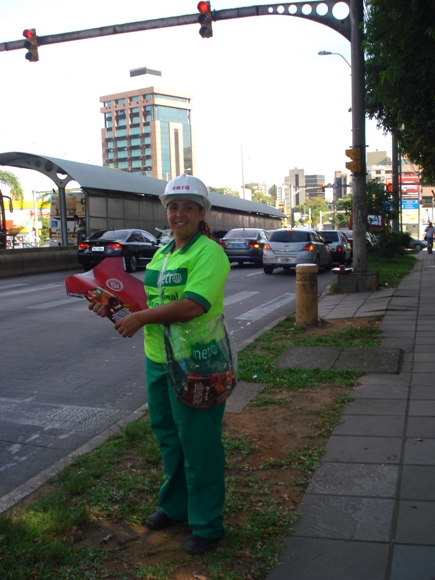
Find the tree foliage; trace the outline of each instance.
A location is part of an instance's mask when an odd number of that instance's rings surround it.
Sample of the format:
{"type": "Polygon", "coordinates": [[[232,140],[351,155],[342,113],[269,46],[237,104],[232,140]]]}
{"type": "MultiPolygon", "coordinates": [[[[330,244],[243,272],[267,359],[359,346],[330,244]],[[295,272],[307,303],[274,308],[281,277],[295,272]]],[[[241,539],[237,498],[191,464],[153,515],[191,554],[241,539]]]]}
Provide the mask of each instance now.
{"type": "Polygon", "coordinates": [[[209,185],[208,189],[212,192],[221,194],[229,196],[236,197],[240,198],[240,194],[238,192],[227,187],[217,188],[209,185]]]}
{"type": "MultiPolygon", "coordinates": [[[[373,179],[366,182],[366,200],[367,216],[381,216],[384,218],[386,226],[390,227],[394,215],[392,205],[391,194],[386,192],[385,185],[378,179],[373,179]]],[[[337,201],[337,210],[345,211],[345,215],[350,217],[352,210],[352,195],[348,195],[337,201]]],[[[367,221],[367,228],[369,228],[369,221],[367,221]]]]}
{"type": "Polygon", "coordinates": [[[378,120],[378,126],[389,132],[394,132],[397,138],[400,151],[423,168],[423,178],[429,183],[435,183],[435,76],[432,71],[435,58],[435,3],[427,0],[368,0],[369,14],[366,24],[365,44],[366,62],[366,106],[369,117],[378,120]]]}
{"type": "Polygon", "coordinates": [[[5,184],[10,189],[9,193],[11,198],[14,200],[22,202],[24,201],[24,193],[22,189],[21,184],[19,180],[16,175],[11,172],[3,170],[0,170],[0,183],[5,184]]]}

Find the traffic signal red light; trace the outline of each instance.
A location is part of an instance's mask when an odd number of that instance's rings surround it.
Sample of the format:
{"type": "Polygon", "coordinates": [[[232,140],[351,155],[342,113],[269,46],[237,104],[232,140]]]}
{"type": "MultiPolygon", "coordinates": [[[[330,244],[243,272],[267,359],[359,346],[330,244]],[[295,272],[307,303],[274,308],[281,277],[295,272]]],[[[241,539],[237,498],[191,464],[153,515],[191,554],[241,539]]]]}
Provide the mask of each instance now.
{"type": "Polygon", "coordinates": [[[206,1],[200,1],[197,6],[197,8],[200,13],[198,17],[198,21],[201,26],[199,33],[202,38],[209,38],[213,36],[212,25],[212,18],[211,11],[210,2],[206,1]]]}
{"type": "Polygon", "coordinates": [[[24,43],[24,48],[29,49],[25,56],[25,58],[30,62],[35,62],[39,61],[38,48],[38,38],[36,34],[36,30],[33,28],[31,29],[25,29],[23,32],[23,36],[27,39],[24,43]]]}
{"type": "Polygon", "coordinates": [[[385,184],[385,189],[387,193],[392,193],[393,191],[393,187],[392,183],[387,181],[385,184]]]}

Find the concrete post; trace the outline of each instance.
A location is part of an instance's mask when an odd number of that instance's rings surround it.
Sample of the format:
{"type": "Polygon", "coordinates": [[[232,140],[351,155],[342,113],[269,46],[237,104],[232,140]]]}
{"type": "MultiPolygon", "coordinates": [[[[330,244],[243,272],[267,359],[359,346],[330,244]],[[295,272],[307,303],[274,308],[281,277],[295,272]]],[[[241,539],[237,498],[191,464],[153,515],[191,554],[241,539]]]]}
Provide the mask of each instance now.
{"type": "Polygon", "coordinates": [[[300,324],[315,325],[318,323],[318,279],[317,281],[318,267],[316,264],[301,264],[296,266],[296,322],[300,324]]]}

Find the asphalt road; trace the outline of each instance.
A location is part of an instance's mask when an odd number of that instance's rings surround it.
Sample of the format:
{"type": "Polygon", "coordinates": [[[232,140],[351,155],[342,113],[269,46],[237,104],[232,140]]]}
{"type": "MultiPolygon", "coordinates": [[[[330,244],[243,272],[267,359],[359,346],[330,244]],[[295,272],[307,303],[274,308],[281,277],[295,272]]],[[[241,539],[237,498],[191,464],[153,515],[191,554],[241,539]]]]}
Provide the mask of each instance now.
{"type": "MultiPolygon", "coordinates": [[[[141,332],[130,339],[124,339],[114,330],[111,321],[97,317],[88,311],[86,301],[66,295],[64,279],[75,272],[58,272],[30,276],[0,279],[0,341],[2,352],[0,368],[0,513],[40,484],[52,467],[93,442],[104,439],[109,431],[114,431],[147,403],[144,369],[143,338],[141,332]]],[[[242,348],[282,318],[295,312],[295,274],[276,270],[273,275],[265,275],[260,267],[233,265],[225,290],[225,314],[229,330],[238,348],[242,348]]],[[[318,278],[319,294],[332,282],[333,274],[320,271],[318,278]]],[[[142,280],[143,270],[134,275],[142,280]]]]}

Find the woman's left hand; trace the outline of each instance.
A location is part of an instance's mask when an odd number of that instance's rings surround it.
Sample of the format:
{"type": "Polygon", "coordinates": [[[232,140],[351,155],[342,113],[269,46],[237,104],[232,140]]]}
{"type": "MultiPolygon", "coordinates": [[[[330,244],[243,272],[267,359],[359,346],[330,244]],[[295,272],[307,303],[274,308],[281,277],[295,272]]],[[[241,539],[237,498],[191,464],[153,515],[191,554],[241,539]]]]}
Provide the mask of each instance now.
{"type": "Polygon", "coordinates": [[[132,337],[143,325],[143,323],[140,319],[140,312],[129,314],[129,315],[119,320],[115,324],[115,328],[124,338],[128,337],[132,337]]]}

